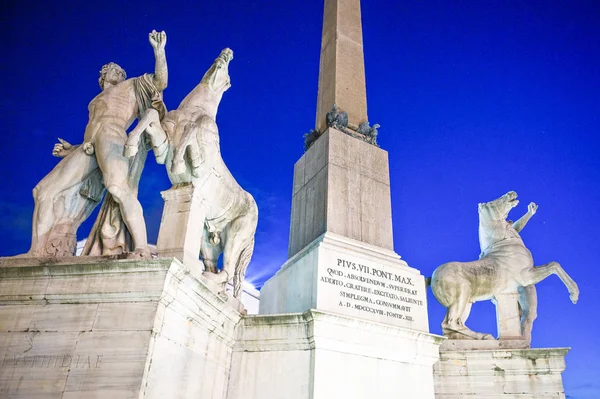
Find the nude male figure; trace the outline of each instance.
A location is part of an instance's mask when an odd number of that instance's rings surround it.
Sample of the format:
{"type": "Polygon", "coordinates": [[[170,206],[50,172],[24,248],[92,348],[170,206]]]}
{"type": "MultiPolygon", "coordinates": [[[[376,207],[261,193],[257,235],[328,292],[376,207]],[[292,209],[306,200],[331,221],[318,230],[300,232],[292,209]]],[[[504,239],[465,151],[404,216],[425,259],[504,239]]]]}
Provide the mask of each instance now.
{"type": "MultiPolygon", "coordinates": [[[[125,71],[116,64],[112,63],[105,65],[102,69],[99,81],[102,91],[89,104],[89,121],[85,130],[84,143],[79,146],[74,146],[62,141],[54,147],[53,155],[63,158],[55,168],[39,182],[33,191],[35,202],[32,233],[32,244],[27,256],[47,256],[48,236],[61,218],[61,204],[57,204],[57,198],[68,189],[82,184],[100,170],[104,186],[118,205],[123,220],[131,235],[135,256],[149,257],[146,229],[142,208],[137,198],[137,183],[134,188],[129,184],[130,160],[123,155],[127,135],[126,131],[136,118],[141,118],[147,109],[163,107],[161,92],[167,87],[168,75],[165,52],[166,36],[164,32],[153,31],[149,35],[149,40],[155,52],[155,74],[126,80],[125,71]]],[[[72,219],[78,219],[73,222],[75,230],[89,215],[95,206],[83,205],[87,201],[77,194],[67,206],[72,219]]]]}

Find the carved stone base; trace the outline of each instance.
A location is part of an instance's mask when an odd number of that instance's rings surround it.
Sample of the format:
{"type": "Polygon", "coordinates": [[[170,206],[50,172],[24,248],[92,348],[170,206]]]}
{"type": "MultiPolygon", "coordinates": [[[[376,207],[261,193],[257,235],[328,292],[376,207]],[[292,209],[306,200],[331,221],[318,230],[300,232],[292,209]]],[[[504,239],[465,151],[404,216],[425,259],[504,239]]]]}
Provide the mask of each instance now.
{"type": "Polygon", "coordinates": [[[119,399],[132,398],[149,399],[226,398],[236,326],[241,317],[240,313],[191,274],[179,261],[173,259],[133,260],[75,257],[43,265],[44,259],[13,259],[0,263],[0,397],[20,398],[58,398],[71,399],[104,398],[119,399]]]}
{"type": "Polygon", "coordinates": [[[160,257],[175,257],[198,275],[204,270],[204,264],[199,260],[201,241],[204,229],[205,211],[202,206],[202,201],[192,184],[172,188],[160,193],[165,201],[157,244],[157,250],[160,257]]]}
{"type": "Polygon", "coordinates": [[[529,348],[530,344],[529,341],[517,339],[511,340],[460,340],[448,339],[442,344],[440,349],[443,351],[453,351],[476,350],[488,350],[511,349],[524,349],[529,348]]]}
{"type": "Polygon", "coordinates": [[[409,266],[393,251],[371,245],[333,233],[327,232],[289,259],[275,275],[267,281],[261,290],[260,314],[274,314],[304,312],[313,309],[354,317],[425,332],[429,331],[426,303],[426,291],[424,278],[419,271],[409,266]]]}
{"type": "Polygon", "coordinates": [[[564,358],[569,348],[551,348],[549,349],[516,349],[445,351],[440,351],[440,361],[434,365],[434,374],[436,399],[457,399],[474,398],[497,399],[564,399],[565,396],[561,373],[566,369],[564,358]]]}
{"type": "Polygon", "coordinates": [[[432,365],[438,360],[439,346],[443,338],[439,336],[351,317],[311,310],[300,314],[260,315],[243,318],[239,325],[232,360],[232,366],[227,399],[263,399],[267,398],[296,399],[338,399],[391,398],[434,399],[432,365]]]}

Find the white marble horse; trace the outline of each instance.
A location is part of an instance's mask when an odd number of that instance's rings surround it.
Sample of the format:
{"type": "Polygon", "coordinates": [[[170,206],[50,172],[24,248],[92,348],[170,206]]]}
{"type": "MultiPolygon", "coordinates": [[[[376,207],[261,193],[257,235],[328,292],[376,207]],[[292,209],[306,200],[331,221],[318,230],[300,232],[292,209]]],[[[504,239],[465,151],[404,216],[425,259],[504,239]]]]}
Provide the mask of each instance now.
{"type": "Polygon", "coordinates": [[[531,341],[532,324],[537,314],[537,297],[534,285],[552,274],[556,274],[566,286],[570,294],[570,298],[573,303],[577,302],[579,294],[578,286],[556,261],[535,268],[531,253],[524,245],[519,233],[537,210],[537,206],[534,202],[529,204],[527,213],[515,223],[506,220],[511,209],[518,205],[517,194],[512,191],[495,200],[487,203],[479,204],[479,236],[481,251],[480,259],[472,262],[451,262],[441,265],[434,271],[431,281],[432,291],[440,303],[448,309],[442,325],[443,334],[453,339],[494,339],[491,335],[472,331],[464,324],[469,315],[472,303],[492,298],[499,293],[520,293],[519,304],[521,311],[521,330],[523,339],[531,341]]]}

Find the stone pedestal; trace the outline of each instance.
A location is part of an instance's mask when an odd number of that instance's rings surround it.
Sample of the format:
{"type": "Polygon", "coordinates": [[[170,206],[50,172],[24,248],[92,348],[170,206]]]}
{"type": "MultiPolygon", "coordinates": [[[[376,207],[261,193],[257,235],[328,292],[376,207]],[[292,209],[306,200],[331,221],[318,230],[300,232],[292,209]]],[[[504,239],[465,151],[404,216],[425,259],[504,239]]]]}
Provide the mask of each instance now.
{"type": "Polygon", "coordinates": [[[352,137],[333,128],[328,128],[295,164],[289,246],[288,254],[290,258],[327,231],[388,250],[393,250],[393,239],[388,154],[382,149],[352,137]]]}
{"type": "Polygon", "coordinates": [[[17,259],[0,263],[0,397],[29,399],[142,398],[209,398],[222,399],[226,397],[236,325],[242,316],[232,306],[208,289],[204,282],[195,278],[177,259],[133,260],[78,257],[57,259],[17,259]]]}
{"type": "Polygon", "coordinates": [[[360,318],[424,332],[429,332],[426,303],[426,289],[424,279],[418,270],[410,267],[403,261],[393,251],[367,244],[329,232],[324,234],[288,260],[276,274],[261,288],[260,314],[274,314],[304,312],[310,309],[331,312],[341,315],[360,318]]]}
{"type": "Polygon", "coordinates": [[[508,293],[496,294],[492,301],[496,308],[497,329],[498,333],[498,339],[505,340],[522,340],[521,324],[520,319],[521,317],[518,302],[520,294],[515,292],[516,293],[508,293]]]}
{"type": "Polygon", "coordinates": [[[229,382],[228,399],[323,399],[340,398],[353,399],[376,398],[434,399],[432,366],[438,359],[438,347],[443,338],[429,334],[354,318],[314,310],[299,314],[272,315],[245,317],[240,324],[233,353],[231,376],[229,382]]]}
{"type": "Polygon", "coordinates": [[[469,398],[502,399],[564,399],[565,395],[562,380],[562,373],[565,369],[565,362],[564,358],[569,348],[553,348],[551,349],[513,349],[440,351],[440,360],[434,367],[434,374],[436,399],[460,399],[469,398]]]}
{"type": "Polygon", "coordinates": [[[199,260],[202,236],[204,228],[205,212],[202,206],[202,200],[198,197],[195,188],[191,183],[180,187],[174,187],[160,193],[165,201],[157,244],[157,251],[161,257],[175,257],[193,270],[198,273],[202,273],[204,266],[199,260]]]}

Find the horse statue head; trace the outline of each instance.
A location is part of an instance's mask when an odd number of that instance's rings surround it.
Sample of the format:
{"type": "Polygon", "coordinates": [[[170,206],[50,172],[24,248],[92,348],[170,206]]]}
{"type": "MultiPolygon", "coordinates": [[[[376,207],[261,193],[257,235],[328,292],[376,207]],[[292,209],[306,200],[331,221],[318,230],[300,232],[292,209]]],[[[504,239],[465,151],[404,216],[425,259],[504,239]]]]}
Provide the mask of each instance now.
{"type": "Polygon", "coordinates": [[[510,191],[499,198],[489,202],[478,204],[479,222],[479,235],[481,250],[483,251],[490,246],[503,239],[507,238],[507,233],[511,224],[507,219],[509,212],[518,205],[517,194],[515,191],[510,191]]]}
{"type": "Polygon", "coordinates": [[[200,82],[184,99],[180,104],[178,110],[191,109],[204,109],[204,115],[216,119],[217,110],[224,92],[228,90],[231,86],[231,82],[228,69],[229,64],[233,58],[233,51],[228,48],[224,48],[214,62],[204,75],[200,82]]]}

